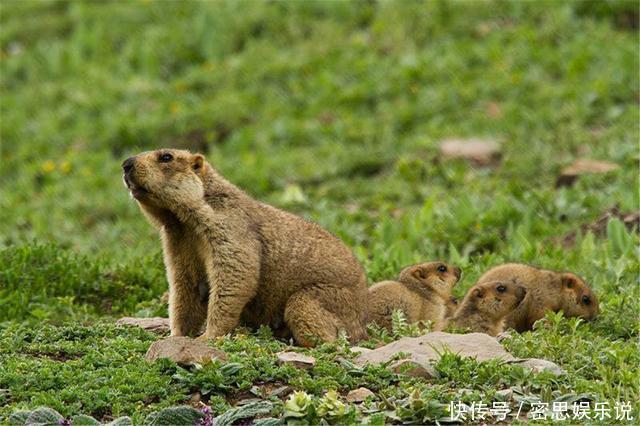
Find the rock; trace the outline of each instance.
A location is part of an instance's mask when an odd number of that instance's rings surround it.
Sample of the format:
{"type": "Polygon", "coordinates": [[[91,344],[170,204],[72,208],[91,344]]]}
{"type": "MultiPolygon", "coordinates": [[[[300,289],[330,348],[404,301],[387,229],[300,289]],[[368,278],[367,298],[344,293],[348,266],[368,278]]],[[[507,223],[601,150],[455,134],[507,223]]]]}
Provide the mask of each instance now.
{"type": "Polygon", "coordinates": [[[364,387],[360,387],[349,392],[346,397],[346,401],[352,403],[358,403],[363,402],[366,398],[375,395],[372,391],[364,387]]]}
{"type": "Polygon", "coordinates": [[[401,352],[411,354],[406,359],[414,361],[421,366],[430,365],[430,361],[439,359],[438,352],[442,352],[445,348],[462,356],[475,357],[479,362],[491,359],[501,359],[505,361],[512,361],[516,359],[503,348],[495,338],[483,333],[455,334],[440,332],[433,332],[417,337],[405,337],[389,344],[358,356],[353,362],[361,366],[367,363],[375,364],[390,361],[401,352]]]}
{"type": "Polygon", "coordinates": [[[509,331],[505,331],[496,336],[496,338],[498,341],[499,342],[503,342],[501,341],[507,340],[513,337],[511,333],[509,331]]]}
{"type": "Polygon", "coordinates": [[[197,391],[191,395],[189,399],[189,405],[196,407],[199,407],[200,403],[201,403],[202,395],[199,391],[197,391]]]}
{"type": "Polygon", "coordinates": [[[419,377],[427,379],[434,379],[439,377],[439,374],[430,362],[420,362],[410,359],[398,360],[389,366],[395,373],[413,377],[419,377]]]}
{"type": "Polygon", "coordinates": [[[169,324],[169,319],[167,318],[156,317],[148,318],[143,318],[123,317],[116,322],[116,325],[124,325],[137,326],[149,331],[157,333],[168,333],[170,329],[169,324]]]}
{"type": "Polygon", "coordinates": [[[607,228],[609,220],[614,219],[621,220],[629,232],[640,232],[640,210],[632,212],[622,212],[617,204],[605,210],[594,222],[581,224],[578,230],[571,231],[560,238],[552,238],[552,241],[561,243],[564,247],[569,248],[574,247],[578,233],[583,234],[590,232],[597,236],[602,237],[606,235],[607,228]]]}
{"type": "Polygon", "coordinates": [[[512,388],[507,388],[509,389],[500,390],[495,392],[496,397],[499,399],[503,401],[509,400],[513,397],[514,392],[512,388]]]}
{"type": "Polygon", "coordinates": [[[277,361],[279,365],[288,364],[292,365],[297,368],[304,369],[308,369],[313,367],[316,362],[315,358],[302,354],[294,352],[280,352],[276,354],[277,356],[277,361]]]}
{"type": "Polygon", "coordinates": [[[562,171],[556,182],[556,187],[568,186],[572,186],[579,176],[587,174],[603,174],[618,169],[619,165],[610,162],[587,159],[577,159],[574,163],[562,170],[562,171]]]}
{"type": "Polygon", "coordinates": [[[442,141],[440,145],[440,152],[443,158],[447,159],[458,158],[462,158],[468,160],[473,164],[477,166],[495,166],[499,164],[501,157],[500,146],[496,141],[487,139],[480,139],[472,138],[470,139],[451,139],[442,141]]]}
{"type": "Polygon", "coordinates": [[[535,373],[539,373],[543,371],[548,371],[557,376],[564,375],[566,374],[566,371],[553,362],[547,360],[534,358],[525,359],[513,362],[518,364],[525,368],[529,369],[535,373]]]}
{"type": "Polygon", "coordinates": [[[372,349],[362,347],[354,346],[350,348],[351,352],[363,354],[368,353],[372,351],[372,349]]]}
{"type": "Polygon", "coordinates": [[[181,336],[172,336],[167,338],[154,342],[149,348],[145,356],[146,361],[154,361],[160,358],[167,358],[181,365],[190,365],[196,363],[202,363],[216,359],[224,361],[226,357],[225,353],[220,350],[213,348],[207,346],[206,342],[181,336]]]}
{"type": "Polygon", "coordinates": [[[281,386],[274,389],[269,392],[268,395],[270,397],[274,397],[283,398],[289,395],[293,390],[290,386],[284,385],[286,386],[281,386]]]}
{"type": "Polygon", "coordinates": [[[479,361],[484,361],[492,359],[499,359],[509,363],[518,364],[535,372],[549,371],[556,375],[566,374],[566,372],[553,362],[541,359],[518,359],[505,350],[496,338],[483,333],[455,334],[440,332],[433,332],[417,337],[405,337],[386,345],[358,356],[354,361],[355,365],[363,366],[368,363],[375,364],[390,362],[402,355],[403,359],[391,363],[390,367],[394,372],[406,374],[414,377],[437,378],[438,374],[431,363],[440,359],[440,354],[447,350],[463,357],[471,357],[479,361]]]}

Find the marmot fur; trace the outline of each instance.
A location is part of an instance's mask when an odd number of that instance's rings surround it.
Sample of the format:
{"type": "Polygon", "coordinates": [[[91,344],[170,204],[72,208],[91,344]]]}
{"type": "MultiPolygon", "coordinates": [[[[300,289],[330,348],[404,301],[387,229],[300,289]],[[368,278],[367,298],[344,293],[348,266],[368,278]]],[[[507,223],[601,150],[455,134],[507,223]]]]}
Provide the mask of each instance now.
{"type": "Polygon", "coordinates": [[[467,293],[449,323],[458,328],[469,328],[475,332],[480,332],[495,336],[504,331],[505,318],[522,302],[526,294],[525,288],[512,281],[507,282],[499,281],[491,281],[474,285],[467,293]]]}
{"type": "Polygon", "coordinates": [[[546,311],[558,312],[562,310],[567,317],[580,317],[587,320],[593,319],[599,312],[599,304],[596,296],[582,279],[573,273],[545,270],[522,264],[505,264],[493,268],[481,276],[477,283],[500,280],[505,281],[514,279],[527,290],[527,296],[522,304],[511,314],[506,318],[506,327],[515,329],[520,332],[532,329],[534,323],[545,316],[546,311]]]}
{"type": "Polygon", "coordinates": [[[142,153],[123,162],[125,183],[145,215],[160,231],[170,291],[169,302],[171,335],[197,335],[205,325],[203,339],[227,334],[241,322],[249,326],[268,325],[277,331],[287,327],[299,345],[312,346],[318,340],[324,342],[334,341],[343,329],[353,341],[365,338],[365,306],[367,291],[365,274],[359,262],[341,241],[319,226],[292,214],[255,200],[226,180],[200,155],[181,150],[163,149],[142,153]]]}
{"type": "Polygon", "coordinates": [[[409,323],[430,320],[433,324],[433,329],[441,329],[446,316],[447,305],[450,301],[452,288],[460,278],[461,272],[459,268],[440,262],[430,262],[409,266],[401,271],[396,281],[383,281],[374,285],[369,289],[368,314],[368,321],[391,330],[392,314],[394,310],[401,310],[405,315],[409,323]]]}
{"type": "Polygon", "coordinates": [[[454,315],[456,310],[458,309],[459,305],[458,299],[454,296],[451,296],[446,306],[446,318],[450,318],[454,315]]]}

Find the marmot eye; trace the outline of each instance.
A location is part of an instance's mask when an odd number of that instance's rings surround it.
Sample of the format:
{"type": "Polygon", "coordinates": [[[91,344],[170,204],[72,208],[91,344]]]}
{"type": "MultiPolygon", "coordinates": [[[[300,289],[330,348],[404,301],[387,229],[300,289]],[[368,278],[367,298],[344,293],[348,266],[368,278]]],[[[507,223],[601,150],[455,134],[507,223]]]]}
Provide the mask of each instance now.
{"type": "Polygon", "coordinates": [[[167,153],[160,155],[159,160],[160,162],[165,163],[172,161],[173,157],[172,154],[168,153],[167,153]]]}
{"type": "Polygon", "coordinates": [[[589,305],[591,302],[590,297],[588,295],[584,295],[582,298],[582,300],[585,305],[589,305]]]}
{"type": "Polygon", "coordinates": [[[500,285],[496,287],[496,290],[500,293],[504,293],[506,291],[506,287],[504,285],[500,285]]]}
{"type": "Polygon", "coordinates": [[[444,265],[439,265],[437,269],[439,271],[437,272],[443,273],[447,271],[447,267],[444,265]]]}

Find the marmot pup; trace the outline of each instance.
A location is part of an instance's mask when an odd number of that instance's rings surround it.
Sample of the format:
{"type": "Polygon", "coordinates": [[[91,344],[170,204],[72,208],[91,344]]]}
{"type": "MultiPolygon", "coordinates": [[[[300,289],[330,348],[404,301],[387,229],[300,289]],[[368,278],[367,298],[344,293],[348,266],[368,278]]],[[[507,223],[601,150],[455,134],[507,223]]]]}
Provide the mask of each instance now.
{"type": "Polygon", "coordinates": [[[409,323],[420,321],[431,320],[435,329],[441,329],[446,315],[447,305],[450,301],[452,287],[460,280],[461,270],[457,267],[440,262],[430,262],[409,266],[401,271],[396,281],[385,281],[375,284],[369,289],[368,320],[390,330],[392,321],[392,312],[397,309],[404,313],[409,323]]]}
{"type": "Polygon", "coordinates": [[[457,297],[453,296],[451,296],[446,306],[446,318],[452,318],[459,306],[459,303],[457,297]]]}
{"type": "Polygon", "coordinates": [[[493,268],[481,276],[477,283],[500,280],[505,281],[515,279],[527,289],[527,296],[523,303],[511,314],[506,318],[506,327],[515,329],[520,332],[532,329],[534,323],[545,316],[545,312],[549,310],[555,312],[562,310],[567,317],[580,317],[587,320],[593,319],[599,312],[599,304],[596,296],[582,279],[573,273],[549,271],[522,264],[505,264],[493,268]]]}
{"type": "Polygon", "coordinates": [[[319,226],[294,215],[257,201],[226,180],[200,155],[181,150],[164,149],[142,153],[123,162],[124,181],[145,215],[160,231],[170,291],[169,302],[171,335],[196,335],[205,326],[203,338],[211,338],[228,333],[242,321],[248,326],[268,325],[277,330],[287,329],[301,346],[311,346],[318,340],[326,342],[335,340],[343,329],[354,341],[365,337],[366,276],[359,262],[341,241],[319,226]]]}
{"type": "Polygon", "coordinates": [[[469,328],[475,332],[480,332],[495,336],[504,331],[505,318],[525,299],[526,289],[512,281],[508,282],[498,281],[492,281],[474,285],[467,293],[449,323],[449,324],[459,328],[469,328]]]}

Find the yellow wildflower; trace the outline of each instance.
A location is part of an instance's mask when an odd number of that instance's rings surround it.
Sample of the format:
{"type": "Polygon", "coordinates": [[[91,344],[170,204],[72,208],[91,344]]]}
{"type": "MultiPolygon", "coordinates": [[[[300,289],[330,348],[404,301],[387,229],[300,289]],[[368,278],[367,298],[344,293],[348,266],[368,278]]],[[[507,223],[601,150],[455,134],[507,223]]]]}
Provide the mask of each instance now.
{"type": "Polygon", "coordinates": [[[46,160],[42,165],[42,171],[45,173],[49,173],[53,172],[56,168],[55,162],[54,162],[51,160],[46,160]]]}

